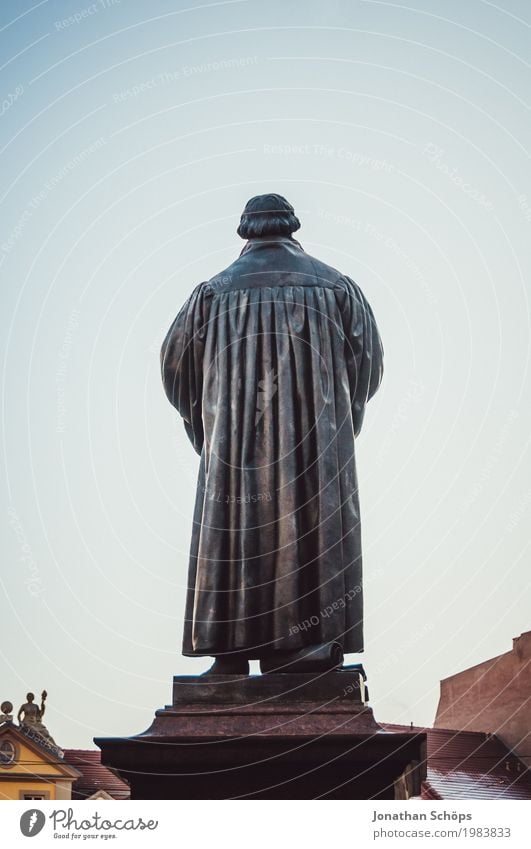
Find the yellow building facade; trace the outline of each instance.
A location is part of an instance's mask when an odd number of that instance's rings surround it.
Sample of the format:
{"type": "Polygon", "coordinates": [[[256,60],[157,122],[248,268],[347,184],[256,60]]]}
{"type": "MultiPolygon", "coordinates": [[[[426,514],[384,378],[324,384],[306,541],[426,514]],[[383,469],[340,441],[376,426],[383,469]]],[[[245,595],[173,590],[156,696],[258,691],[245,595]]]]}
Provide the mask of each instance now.
{"type": "Polygon", "coordinates": [[[64,761],[62,752],[39,735],[8,721],[0,724],[0,800],[71,800],[72,784],[82,775],[79,771],[64,761]]]}

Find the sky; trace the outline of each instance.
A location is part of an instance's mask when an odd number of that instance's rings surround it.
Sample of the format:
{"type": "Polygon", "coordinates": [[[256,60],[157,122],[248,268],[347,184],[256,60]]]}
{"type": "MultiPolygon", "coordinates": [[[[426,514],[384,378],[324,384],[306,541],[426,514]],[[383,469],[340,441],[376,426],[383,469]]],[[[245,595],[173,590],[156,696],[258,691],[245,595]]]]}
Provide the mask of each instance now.
{"type": "Polygon", "coordinates": [[[412,0],[410,5],[376,0],[179,2],[25,0],[1,4],[0,240],[2,379],[1,465],[0,698],[21,705],[28,690],[48,690],[46,724],[60,746],[91,748],[93,736],[131,735],[149,727],[155,709],[170,702],[172,675],[203,673],[210,661],[180,656],[189,543],[198,459],[161,387],[159,345],[179,308],[194,287],[231,263],[243,246],[235,232],[244,203],[252,195],[273,190],[289,198],[303,224],[297,235],[304,249],[356,279],[373,307],[385,348],[385,380],[367,410],[357,450],[363,533],[366,649],[363,659],[375,715],[382,722],[433,724],[441,679],[512,648],[512,638],[531,628],[529,580],[530,458],[529,296],[531,227],[529,5],[524,2],[412,0]]]}

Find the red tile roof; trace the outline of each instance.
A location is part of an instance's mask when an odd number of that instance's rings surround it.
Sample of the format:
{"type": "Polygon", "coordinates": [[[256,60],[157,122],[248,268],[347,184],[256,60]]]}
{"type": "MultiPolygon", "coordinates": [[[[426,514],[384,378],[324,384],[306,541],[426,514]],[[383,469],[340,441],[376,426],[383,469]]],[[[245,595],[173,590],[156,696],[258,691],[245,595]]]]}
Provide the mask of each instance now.
{"type": "Polygon", "coordinates": [[[427,753],[428,763],[427,778],[423,785],[422,799],[531,799],[531,773],[513,752],[495,735],[485,733],[414,727],[381,723],[385,731],[425,731],[427,735],[427,753]]]}
{"type": "Polygon", "coordinates": [[[128,784],[119,778],[109,769],[101,764],[101,752],[97,750],[64,750],[64,760],[83,774],[72,786],[72,799],[85,799],[91,796],[99,790],[103,790],[116,799],[125,799],[130,797],[130,789],[128,784]]]}

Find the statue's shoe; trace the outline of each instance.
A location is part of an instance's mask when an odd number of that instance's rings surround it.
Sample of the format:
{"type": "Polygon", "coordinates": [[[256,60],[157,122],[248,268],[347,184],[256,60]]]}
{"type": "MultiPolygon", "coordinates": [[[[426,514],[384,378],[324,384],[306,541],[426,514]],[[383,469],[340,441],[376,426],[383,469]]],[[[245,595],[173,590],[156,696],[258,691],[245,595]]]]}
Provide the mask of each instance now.
{"type": "Polygon", "coordinates": [[[201,677],[216,675],[249,675],[250,670],[249,661],[245,659],[237,658],[233,658],[229,657],[217,657],[212,665],[201,677]]]}

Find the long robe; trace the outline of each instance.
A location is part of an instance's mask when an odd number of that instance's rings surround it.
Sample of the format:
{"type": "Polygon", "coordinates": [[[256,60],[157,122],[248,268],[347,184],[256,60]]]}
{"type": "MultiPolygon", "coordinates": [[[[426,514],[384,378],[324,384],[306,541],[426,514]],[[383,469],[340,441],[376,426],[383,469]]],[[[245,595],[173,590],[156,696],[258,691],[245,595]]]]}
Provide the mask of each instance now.
{"type": "Polygon", "coordinates": [[[251,658],[337,640],[346,652],[363,652],[363,603],[360,518],[354,442],[361,429],[366,403],[379,386],[382,374],[383,349],[371,308],[358,286],[349,278],[307,254],[293,238],[251,238],[236,261],[220,274],[195,288],[171,326],[161,350],[162,377],[168,398],[183,417],[187,435],[201,457],[193,523],[182,654],[191,656],[243,651],[251,658]]]}

